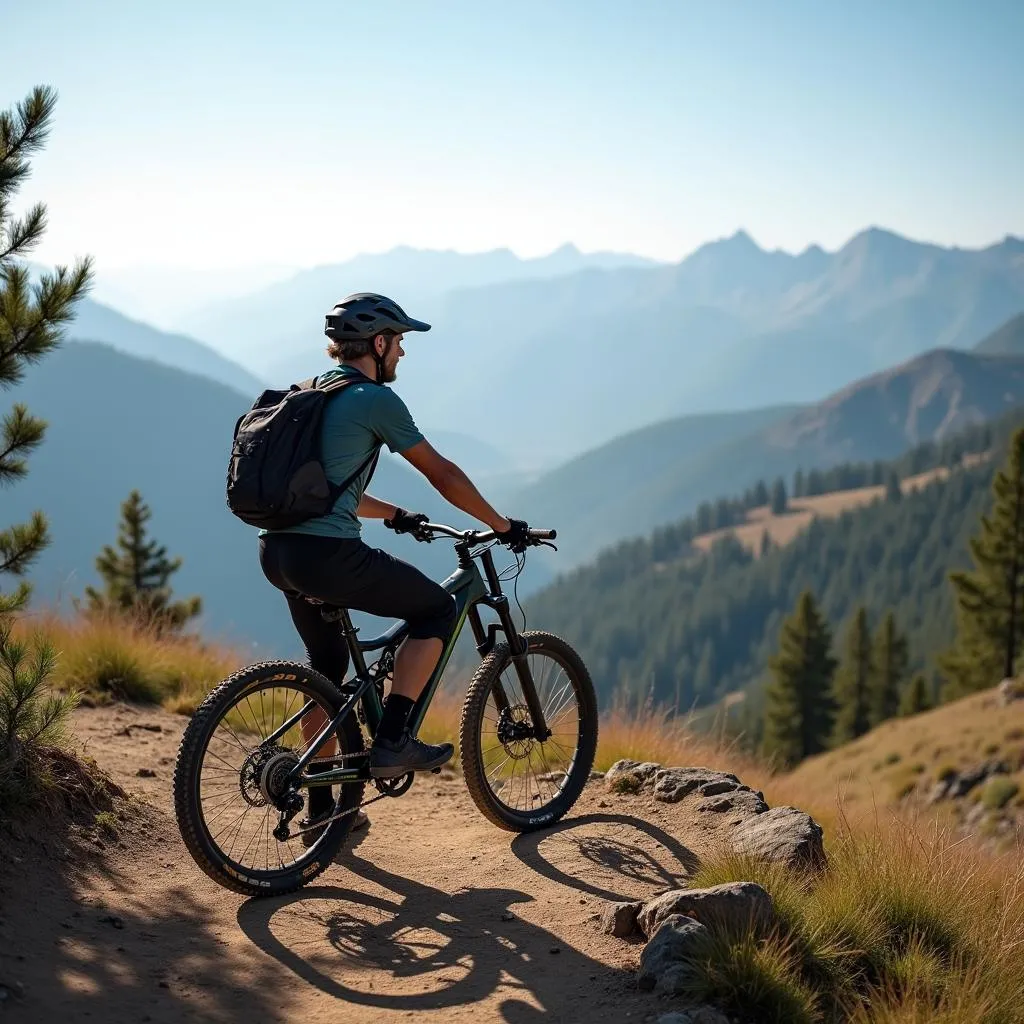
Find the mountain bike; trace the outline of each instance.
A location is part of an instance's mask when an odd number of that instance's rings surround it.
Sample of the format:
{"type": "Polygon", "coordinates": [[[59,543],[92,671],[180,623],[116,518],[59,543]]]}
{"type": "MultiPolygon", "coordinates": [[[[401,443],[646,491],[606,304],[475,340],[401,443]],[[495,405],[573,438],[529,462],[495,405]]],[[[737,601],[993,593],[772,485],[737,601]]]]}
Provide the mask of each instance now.
{"type": "MultiPolygon", "coordinates": [[[[408,632],[408,623],[399,620],[379,636],[361,641],[348,610],[313,600],[327,620],[337,622],[347,642],[353,675],[339,685],[304,664],[291,661],[264,662],[241,669],[211,691],[192,717],[179,747],[173,782],[176,818],[184,843],[201,869],[220,885],[248,896],[276,895],[299,889],[326,869],[341,849],[359,809],[381,799],[401,797],[413,786],[414,772],[392,779],[370,778],[366,730],[372,738],[382,718],[384,693],[393,673],[396,651],[408,632]],[[314,787],[331,787],[333,810],[307,824],[296,820],[314,787]],[[367,781],[379,792],[364,802],[367,781]]],[[[409,730],[416,736],[467,619],[481,660],[464,696],[459,735],[461,767],[466,786],[479,811],[496,826],[520,833],[554,824],[572,808],[589,777],[598,741],[598,711],[591,678],[580,657],[566,641],[546,631],[518,631],[502,582],[512,570],[516,581],[526,562],[525,552],[499,574],[491,551],[497,539],[493,531],[460,530],[441,524],[425,523],[416,539],[453,538],[458,567],[441,585],[455,598],[458,616],[435,669],[409,716],[409,730]],[[497,619],[484,625],[483,613],[489,609],[497,619]]],[[[530,530],[530,544],[551,544],[555,530],[530,530]]]]}

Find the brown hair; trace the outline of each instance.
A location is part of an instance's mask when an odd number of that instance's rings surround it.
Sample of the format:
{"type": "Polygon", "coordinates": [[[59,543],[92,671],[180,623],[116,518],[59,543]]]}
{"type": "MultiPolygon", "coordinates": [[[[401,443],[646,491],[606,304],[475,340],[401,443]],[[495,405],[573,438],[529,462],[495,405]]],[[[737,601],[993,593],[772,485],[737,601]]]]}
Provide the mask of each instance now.
{"type": "MultiPolygon", "coordinates": [[[[354,360],[373,353],[373,341],[377,334],[370,338],[362,339],[329,340],[326,351],[331,358],[337,360],[354,360]]],[[[398,333],[391,330],[385,330],[377,333],[389,340],[398,333]]]]}

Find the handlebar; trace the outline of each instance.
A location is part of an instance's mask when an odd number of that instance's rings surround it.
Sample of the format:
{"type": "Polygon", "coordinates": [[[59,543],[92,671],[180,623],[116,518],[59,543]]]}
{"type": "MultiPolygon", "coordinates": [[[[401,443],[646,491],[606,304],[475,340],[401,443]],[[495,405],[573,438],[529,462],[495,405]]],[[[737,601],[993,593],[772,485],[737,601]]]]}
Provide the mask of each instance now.
{"type": "MultiPolygon", "coordinates": [[[[481,531],[471,530],[459,530],[443,524],[429,522],[422,525],[422,529],[442,536],[446,536],[473,545],[487,542],[497,539],[497,534],[492,530],[481,531]]],[[[531,529],[527,531],[530,539],[539,542],[554,540],[558,534],[555,529],[531,529]]]]}

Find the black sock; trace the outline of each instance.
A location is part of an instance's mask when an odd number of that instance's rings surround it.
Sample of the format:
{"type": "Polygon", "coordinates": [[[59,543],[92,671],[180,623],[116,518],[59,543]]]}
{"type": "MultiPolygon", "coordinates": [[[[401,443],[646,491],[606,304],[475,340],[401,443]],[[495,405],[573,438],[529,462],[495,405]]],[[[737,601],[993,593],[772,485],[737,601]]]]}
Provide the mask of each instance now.
{"type": "Polygon", "coordinates": [[[400,738],[405,727],[410,713],[415,704],[414,700],[399,694],[389,694],[384,703],[384,709],[380,725],[377,730],[375,738],[380,738],[396,743],[400,738]]]}

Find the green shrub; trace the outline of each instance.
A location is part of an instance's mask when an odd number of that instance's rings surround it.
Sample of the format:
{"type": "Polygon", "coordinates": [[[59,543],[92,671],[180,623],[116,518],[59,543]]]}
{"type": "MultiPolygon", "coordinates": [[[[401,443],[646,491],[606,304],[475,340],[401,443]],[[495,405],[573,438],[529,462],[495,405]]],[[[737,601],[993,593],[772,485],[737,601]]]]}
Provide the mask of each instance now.
{"type": "Polygon", "coordinates": [[[76,695],[56,693],[48,685],[55,663],[54,648],[42,638],[20,639],[12,636],[13,618],[5,615],[0,621],[0,809],[27,806],[34,802],[52,783],[47,749],[64,745],[68,720],[77,702],[76,695]]]}
{"type": "Polygon", "coordinates": [[[1004,775],[993,775],[987,780],[982,791],[981,800],[984,806],[991,811],[1001,810],[1017,795],[1020,789],[1019,784],[1013,779],[1004,775]]]}

